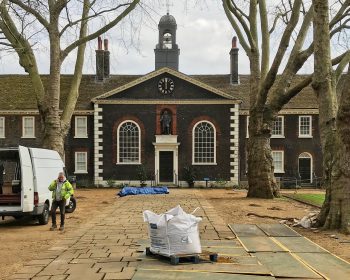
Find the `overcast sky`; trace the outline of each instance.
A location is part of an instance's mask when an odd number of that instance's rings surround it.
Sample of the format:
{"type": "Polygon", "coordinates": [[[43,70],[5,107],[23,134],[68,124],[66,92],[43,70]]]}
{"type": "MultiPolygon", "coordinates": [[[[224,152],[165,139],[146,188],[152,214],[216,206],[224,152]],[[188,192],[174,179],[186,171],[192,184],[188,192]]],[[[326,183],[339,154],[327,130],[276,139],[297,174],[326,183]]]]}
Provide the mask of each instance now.
{"type": "MultiPolygon", "coordinates": [[[[170,12],[176,19],[177,23],[177,43],[180,49],[180,63],[179,70],[187,74],[216,74],[229,72],[229,53],[231,45],[231,40],[234,33],[225,15],[219,0],[208,0],[200,4],[195,3],[199,1],[192,1],[171,1],[170,12]]],[[[111,61],[111,74],[142,74],[150,72],[154,70],[154,49],[158,39],[158,29],[157,25],[161,15],[167,14],[165,4],[161,4],[155,6],[154,22],[148,21],[149,22],[140,29],[139,40],[136,46],[130,46],[126,47],[121,44],[121,30],[117,27],[109,31],[105,36],[110,39],[111,61]]],[[[0,70],[0,74],[25,73],[18,63],[17,55],[1,54],[0,70]]],[[[84,69],[85,74],[95,74],[95,49],[97,45],[97,41],[90,43],[86,50],[86,59],[84,69]]],[[[48,50],[42,48],[38,57],[39,68],[41,73],[47,73],[49,70],[48,50]]],[[[249,73],[248,62],[247,58],[241,50],[239,64],[241,73],[249,73]]],[[[74,55],[62,65],[62,73],[72,73],[74,69],[72,65],[74,62],[74,55]]]]}
{"type": "MultiPolygon", "coordinates": [[[[177,43],[180,49],[180,57],[179,70],[186,74],[222,74],[229,73],[229,53],[234,32],[226,17],[220,0],[171,0],[170,14],[174,16],[177,22],[177,43]]],[[[139,33],[132,36],[135,43],[130,46],[130,31],[130,20],[125,20],[122,24],[107,32],[103,37],[109,39],[111,55],[111,74],[144,74],[154,70],[154,49],[158,39],[158,24],[160,17],[166,13],[165,0],[155,0],[153,19],[143,23],[139,33]],[[127,46],[121,42],[126,41],[127,46]]],[[[25,73],[19,65],[17,55],[2,53],[0,57],[0,74],[8,74],[25,73]]],[[[47,44],[40,42],[35,46],[39,46],[39,51],[36,52],[40,73],[44,74],[49,72],[49,52],[47,44]]],[[[87,45],[84,69],[84,74],[95,74],[95,50],[97,46],[97,39],[87,45]]],[[[239,74],[249,74],[249,60],[241,48],[239,55],[239,74]]],[[[74,69],[75,56],[73,52],[66,60],[62,66],[62,73],[71,74],[74,69]]],[[[311,68],[308,63],[304,69],[311,68]]]]}

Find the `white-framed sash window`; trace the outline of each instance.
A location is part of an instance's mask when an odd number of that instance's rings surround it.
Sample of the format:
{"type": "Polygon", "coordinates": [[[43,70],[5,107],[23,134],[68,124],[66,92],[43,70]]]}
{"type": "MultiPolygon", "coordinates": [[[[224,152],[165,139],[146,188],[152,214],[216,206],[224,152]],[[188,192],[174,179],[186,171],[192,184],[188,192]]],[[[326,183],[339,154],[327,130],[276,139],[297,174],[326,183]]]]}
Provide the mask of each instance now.
{"type": "Polygon", "coordinates": [[[282,150],[278,151],[272,151],[272,155],[274,168],[274,173],[284,173],[284,151],[282,150]]]}
{"type": "Polygon", "coordinates": [[[5,138],[5,117],[0,117],[0,138],[5,138]]]}
{"type": "Polygon", "coordinates": [[[35,117],[33,116],[23,116],[22,119],[22,138],[35,138],[35,117]]]}
{"type": "Polygon", "coordinates": [[[88,137],[87,128],[87,116],[75,116],[75,138],[86,138],[88,137]]]}
{"type": "Polygon", "coordinates": [[[299,116],[299,138],[311,138],[312,136],[312,116],[299,116]]]}
{"type": "Polygon", "coordinates": [[[277,116],[276,120],[273,123],[271,134],[271,138],[284,138],[284,116],[277,116]]]}
{"type": "Polygon", "coordinates": [[[75,173],[88,173],[87,170],[87,152],[75,152],[75,173]]]}
{"type": "Polygon", "coordinates": [[[127,120],[120,124],[117,131],[117,164],[141,164],[141,131],[139,125],[135,122],[131,120],[127,120]]]}
{"type": "Polygon", "coordinates": [[[201,165],[211,165],[216,164],[216,131],[215,127],[211,122],[207,121],[201,121],[194,126],[192,135],[193,141],[193,149],[192,164],[201,165]]]}

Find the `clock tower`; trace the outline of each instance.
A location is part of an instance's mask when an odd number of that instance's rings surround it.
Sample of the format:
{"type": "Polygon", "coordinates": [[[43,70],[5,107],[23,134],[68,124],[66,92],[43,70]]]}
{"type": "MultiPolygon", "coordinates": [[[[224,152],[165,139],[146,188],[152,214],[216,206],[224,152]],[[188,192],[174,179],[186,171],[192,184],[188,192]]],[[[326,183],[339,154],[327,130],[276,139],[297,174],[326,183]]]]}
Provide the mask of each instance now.
{"type": "Polygon", "coordinates": [[[159,33],[159,40],[154,50],[155,52],[155,68],[156,70],[164,67],[168,67],[175,70],[179,71],[179,57],[180,51],[176,42],[176,32],[177,26],[175,18],[168,12],[166,15],[162,16],[160,20],[158,25],[159,33]]]}

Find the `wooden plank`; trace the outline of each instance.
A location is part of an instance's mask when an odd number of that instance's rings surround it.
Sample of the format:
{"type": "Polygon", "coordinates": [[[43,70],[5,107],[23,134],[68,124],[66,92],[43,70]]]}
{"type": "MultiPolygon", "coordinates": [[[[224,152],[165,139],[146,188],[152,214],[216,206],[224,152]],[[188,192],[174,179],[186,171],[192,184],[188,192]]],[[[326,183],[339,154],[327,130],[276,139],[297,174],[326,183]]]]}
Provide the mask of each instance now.
{"type": "Polygon", "coordinates": [[[259,228],[255,225],[251,224],[229,224],[230,229],[232,230],[237,237],[256,236],[266,236],[266,234],[259,228]]]}
{"type": "Polygon", "coordinates": [[[330,253],[296,253],[296,255],[313,268],[321,274],[325,276],[329,279],[350,279],[350,263],[347,262],[330,253]]]}
{"type": "Polygon", "coordinates": [[[201,240],[201,245],[207,247],[214,247],[212,248],[219,247],[234,247],[241,246],[238,240],[236,239],[234,240],[201,240]]]}
{"type": "Polygon", "coordinates": [[[269,269],[275,277],[303,278],[318,279],[324,279],[319,275],[317,274],[307,266],[303,263],[293,257],[293,255],[287,252],[275,252],[277,253],[269,252],[258,252],[253,254],[258,258],[261,263],[269,269]]]}
{"type": "Polygon", "coordinates": [[[283,224],[258,224],[257,226],[262,230],[269,236],[276,237],[296,237],[301,236],[301,235],[289,227],[283,224]]]}
{"type": "Polygon", "coordinates": [[[132,279],[133,280],[165,280],[163,279],[171,280],[202,280],[272,280],[276,278],[270,276],[250,274],[219,273],[203,271],[185,271],[181,270],[171,271],[167,271],[159,269],[144,269],[138,268],[132,279]]]}
{"type": "Polygon", "coordinates": [[[284,252],[287,250],[280,246],[270,238],[265,236],[256,236],[252,237],[241,237],[239,238],[242,243],[246,249],[249,253],[254,252],[284,252]]]}
{"type": "Polygon", "coordinates": [[[290,252],[295,253],[303,252],[304,253],[327,253],[328,251],[306,238],[301,236],[302,237],[275,237],[273,238],[283,246],[287,248],[290,252]]]}

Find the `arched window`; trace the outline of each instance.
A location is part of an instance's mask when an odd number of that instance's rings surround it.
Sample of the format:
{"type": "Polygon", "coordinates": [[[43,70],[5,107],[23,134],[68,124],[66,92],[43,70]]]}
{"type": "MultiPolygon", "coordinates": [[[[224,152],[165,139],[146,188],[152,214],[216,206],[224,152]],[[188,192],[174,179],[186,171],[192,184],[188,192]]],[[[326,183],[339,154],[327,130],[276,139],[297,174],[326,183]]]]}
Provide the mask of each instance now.
{"type": "Polygon", "coordinates": [[[213,124],[207,121],[201,121],[194,126],[193,131],[193,164],[216,164],[216,133],[215,128],[213,124]]]}
{"type": "Polygon", "coordinates": [[[122,122],[119,126],[117,132],[118,141],[117,150],[117,162],[121,164],[138,164],[141,162],[140,159],[140,127],[134,121],[128,120],[129,121],[122,122]]]}
{"type": "Polygon", "coordinates": [[[166,32],[165,34],[164,32],[163,39],[163,49],[172,49],[172,34],[170,32],[166,32]]]}

